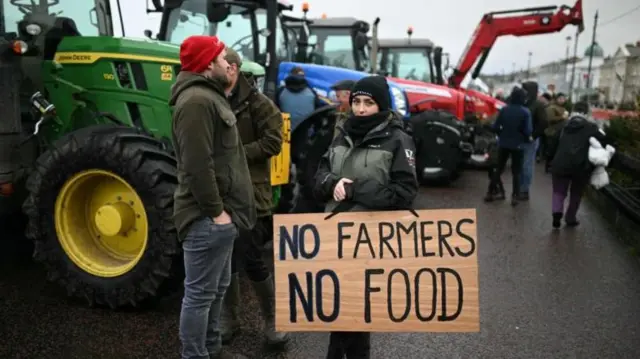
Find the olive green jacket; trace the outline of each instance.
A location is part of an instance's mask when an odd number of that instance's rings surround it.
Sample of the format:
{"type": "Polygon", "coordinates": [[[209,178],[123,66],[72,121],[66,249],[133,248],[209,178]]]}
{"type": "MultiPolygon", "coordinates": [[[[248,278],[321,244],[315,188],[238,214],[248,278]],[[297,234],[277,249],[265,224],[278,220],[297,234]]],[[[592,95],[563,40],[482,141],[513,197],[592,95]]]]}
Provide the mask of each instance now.
{"type": "Polygon", "coordinates": [[[174,195],[174,220],[180,238],[184,239],[192,222],[201,217],[216,217],[226,210],[239,229],[252,229],[256,221],[256,208],[245,153],[236,124],[236,119],[228,103],[222,85],[198,74],[184,71],[178,74],[176,82],[172,88],[172,94],[169,104],[174,107],[172,126],[172,140],[177,160],[178,178],[178,185],[174,195]]]}
{"type": "Polygon", "coordinates": [[[249,84],[245,76],[240,76],[230,99],[230,103],[237,120],[238,129],[245,151],[254,192],[257,212],[258,217],[270,215],[273,205],[271,180],[271,166],[270,159],[281,152],[283,139],[282,131],[283,121],[281,112],[270,99],[249,84]]]}

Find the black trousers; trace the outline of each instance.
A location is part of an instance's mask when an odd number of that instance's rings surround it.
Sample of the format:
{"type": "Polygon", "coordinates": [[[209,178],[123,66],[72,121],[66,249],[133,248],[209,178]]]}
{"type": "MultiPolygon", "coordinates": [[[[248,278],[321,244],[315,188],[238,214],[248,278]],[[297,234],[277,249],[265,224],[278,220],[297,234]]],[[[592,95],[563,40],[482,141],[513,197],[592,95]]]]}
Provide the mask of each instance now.
{"type": "Polygon", "coordinates": [[[272,216],[258,217],[256,224],[252,230],[241,230],[234,244],[232,259],[232,274],[237,274],[243,265],[248,278],[254,282],[261,282],[265,280],[269,277],[270,273],[262,254],[265,243],[272,239],[273,231],[273,227],[272,216]]]}
{"type": "Polygon", "coordinates": [[[493,174],[491,186],[493,188],[502,187],[501,176],[506,166],[507,161],[511,158],[512,187],[512,194],[519,194],[520,182],[520,175],[522,171],[524,155],[524,151],[520,149],[499,148],[497,165],[493,174]]]}
{"type": "Polygon", "coordinates": [[[370,332],[331,332],[330,339],[329,348],[326,359],[370,359],[370,332]]]}

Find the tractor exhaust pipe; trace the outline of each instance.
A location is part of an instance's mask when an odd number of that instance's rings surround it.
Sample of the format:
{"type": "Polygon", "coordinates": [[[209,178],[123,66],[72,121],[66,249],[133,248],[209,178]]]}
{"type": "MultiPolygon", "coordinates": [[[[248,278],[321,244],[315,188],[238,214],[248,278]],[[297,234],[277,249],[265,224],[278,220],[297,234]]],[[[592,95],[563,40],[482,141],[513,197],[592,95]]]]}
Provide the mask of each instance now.
{"type": "Polygon", "coordinates": [[[376,75],[377,71],[377,63],[378,47],[379,49],[378,42],[378,27],[380,20],[379,16],[373,21],[372,36],[372,41],[370,57],[371,65],[371,73],[376,75]]]}

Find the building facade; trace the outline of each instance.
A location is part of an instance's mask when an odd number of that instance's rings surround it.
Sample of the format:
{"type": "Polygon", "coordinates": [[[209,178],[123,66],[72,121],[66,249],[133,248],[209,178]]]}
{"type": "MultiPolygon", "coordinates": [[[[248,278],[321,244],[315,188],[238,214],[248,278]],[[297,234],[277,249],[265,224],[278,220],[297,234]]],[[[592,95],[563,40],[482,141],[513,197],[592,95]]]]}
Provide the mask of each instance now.
{"type": "Polygon", "coordinates": [[[601,86],[609,101],[614,106],[622,106],[626,108],[637,106],[640,96],[640,40],[635,44],[626,44],[619,47],[611,58],[606,61],[601,70],[602,74],[601,86]]]}

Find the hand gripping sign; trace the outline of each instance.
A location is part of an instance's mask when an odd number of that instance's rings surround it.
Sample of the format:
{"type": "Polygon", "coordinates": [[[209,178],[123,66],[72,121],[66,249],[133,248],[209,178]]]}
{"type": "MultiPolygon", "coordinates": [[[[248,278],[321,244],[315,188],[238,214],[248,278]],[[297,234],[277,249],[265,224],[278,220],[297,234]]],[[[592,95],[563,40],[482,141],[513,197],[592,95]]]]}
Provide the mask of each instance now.
{"type": "Polygon", "coordinates": [[[276,330],[281,331],[355,331],[378,332],[479,332],[479,299],[477,254],[478,246],[475,208],[446,210],[397,211],[379,212],[346,212],[331,216],[324,214],[290,214],[274,216],[274,248],[276,297],[276,330]]]}

